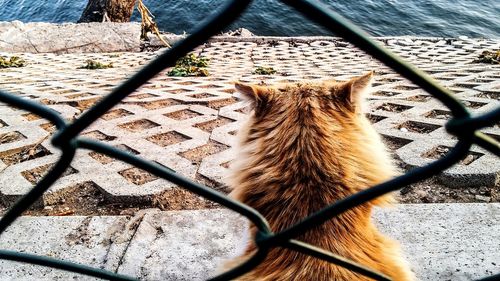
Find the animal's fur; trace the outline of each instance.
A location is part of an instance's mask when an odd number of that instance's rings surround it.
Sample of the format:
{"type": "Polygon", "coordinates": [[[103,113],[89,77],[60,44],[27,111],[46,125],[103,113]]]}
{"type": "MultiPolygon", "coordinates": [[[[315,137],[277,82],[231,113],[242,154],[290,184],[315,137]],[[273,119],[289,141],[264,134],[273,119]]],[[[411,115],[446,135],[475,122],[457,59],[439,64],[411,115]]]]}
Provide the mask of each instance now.
{"type": "MultiPolygon", "coordinates": [[[[261,86],[236,84],[236,89],[252,102],[254,108],[246,125],[240,131],[240,153],[232,166],[233,172],[228,184],[233,187],[232,197],[256,209],[268,220],[273,231],[278,232],[291,226],[312,213],[347,196],[395,176],[395,169],[379,136],[361,111],[363,96],[371,84],[372,73],[345,82],[326,81],[318,83],[285,84],[272,86],[261,86]]],[[[388,202],[392,198],[385,196],[352,209],[301,235],[297,239],[328,250],[355,261],[397,280],[413,280],[413,276],[406,262],[402,257],[397,243],[382,235],[373,224],[370,217],[373,206],[388,202]]],[[[365,280],[369,279],[338,266],[289,250],[275,247],[261,264],[237,280],[365,280]]],[[[224,265],[226,270],[249,258],[255,251],[255,245],[249,242],[243,255],[224,265]]],[[[255,235],[255,227],[250,226],[250,235],[255,235]]]]}

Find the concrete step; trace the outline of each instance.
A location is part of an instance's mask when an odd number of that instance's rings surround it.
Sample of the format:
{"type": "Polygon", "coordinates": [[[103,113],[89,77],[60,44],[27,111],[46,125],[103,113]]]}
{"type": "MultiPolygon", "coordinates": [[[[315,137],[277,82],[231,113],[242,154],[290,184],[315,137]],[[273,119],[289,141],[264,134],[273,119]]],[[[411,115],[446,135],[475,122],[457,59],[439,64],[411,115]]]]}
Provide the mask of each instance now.
{"type": "MultiPolygon", "coordinates": [[[[245,219],[226,209],[164,212],[154,209],[139,212],[135,217],[22,217],[0,237],[0,248],[48,256],[77,262],[133,276],[143,280],[203,280],[211,276],[221,260],[233,255],[244,234],[245,219]]],[[[400,241],[413,269],[420,280],[471,280],[500,272],[500,203],[485,204],[404,204],[392,209],[376,210],[374,219],[384,233],[400,241]]],[[[0,280],[95,280],[88,277],[31,265],[2,261],[0,265],[0,280]]]]}

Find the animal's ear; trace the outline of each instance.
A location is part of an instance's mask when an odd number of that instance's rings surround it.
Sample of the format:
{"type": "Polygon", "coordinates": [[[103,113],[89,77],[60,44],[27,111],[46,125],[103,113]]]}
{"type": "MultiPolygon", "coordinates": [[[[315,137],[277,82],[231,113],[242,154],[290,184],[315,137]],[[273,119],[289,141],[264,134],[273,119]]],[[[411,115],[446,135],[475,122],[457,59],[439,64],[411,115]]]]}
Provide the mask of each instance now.
{"type": "Polygon", "coordinates": [[[361,107],[365,96],[369,90],[371,86],[373,77],[373,71],[368,72],[368,73],[358,77],[355,77],[346,82],[342,83],[340,87],[340,94],[346,105],[354,111],[358,111],[361,107]]]}
{"type": "Polygon", "coordinates": [[[241,93],[241,97],[250,101],[255,104],[257,104],[262,103],[265,99],[265,88],[260,86],[243,84],[236,81],[235,86],[236,90],[240,93],[241,93]]]}

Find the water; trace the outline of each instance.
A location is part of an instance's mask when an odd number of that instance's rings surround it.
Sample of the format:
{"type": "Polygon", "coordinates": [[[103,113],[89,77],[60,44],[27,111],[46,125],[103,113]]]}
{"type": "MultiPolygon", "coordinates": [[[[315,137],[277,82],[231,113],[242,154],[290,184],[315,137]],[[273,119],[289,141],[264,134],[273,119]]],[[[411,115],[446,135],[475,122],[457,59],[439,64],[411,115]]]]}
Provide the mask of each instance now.
{"type": "MultiPolygon", "coordinates": [[[[473,37],[500,38],[500,0],[494,0],[322,0],[329,6],[357,24],[374,36],[413,35],[418,36],[452,37],[465,36],[473,37]]],[[[259,35],[291,36],[306,35],[331,35],[330,33],[306,20],[296,12],[276,1],[266,0],[255,0],[253,4],[241,18],[227,29],[244,27],[259,35]]],[[[39,21],[60,23],[77,21],[88,0],[53,0],[49,1],[31,0],[0,0],[0,21],[7,21],[18,20],[25,22],[39,21]]],[[[224,0],[143,0],[156,17],[157,22],[161,30],[177,33],[188,32],[197,24],[203,20],[222,4],[224,0]]],[[[133,20],[139,21],[138,14],[134,11],[133,20]]]]}

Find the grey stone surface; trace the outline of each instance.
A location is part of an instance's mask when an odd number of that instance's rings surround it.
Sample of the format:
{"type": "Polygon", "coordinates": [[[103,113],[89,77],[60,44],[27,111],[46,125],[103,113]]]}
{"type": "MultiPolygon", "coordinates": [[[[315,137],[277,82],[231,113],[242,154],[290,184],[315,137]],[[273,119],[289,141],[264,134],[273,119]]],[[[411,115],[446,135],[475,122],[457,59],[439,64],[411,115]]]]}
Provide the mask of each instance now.
{"type": "MultiPolygon", "coordinates": [[[[374,219],[384,233],[400,241],[402,248],[419,280],[471,280],[491,275],[500,271],[500,204],[424,204],[414,205],[410,204],[391,209],[380,209],[375,212],[374,219]]],[[[166,212],[151,213],[146,215],[128,249],[119,271],[146,280],[203,280],[211,276],[217,269],[219,262],[233,255],[236,248],[240,248],[243,240],[242,232],[247,220],[228,210],[200,210],[198,211],[166,212]]]]}
{"type": "MultiPolygon", "coordinates": [[[[236,140],[235,133],[245,119],[244,104],[236,101],[232,83],[238,80],[256,83],[268,83],[317,79],[346,79],[373,69],[377,72],[368,111],[377,131],[383,135],[393,153],[407,166],[422,166],[442,156],[442,147],[451,147],[457,140],[446,133],[443,126],[450,117],[448,109],[416,86],[346,42],[333,37],[293,38],[235,37],[231,42],[224,39],[213,41],[198,48],[195,52],[210,58],[209,77],[167,77],[168,70],[162,72],[127,98],[85,131],[84,136],[95,138],[131,151],[139,156],[158,162],[182,175],[220,189],[229,164],[237,152],[232,148],[236,140]],[[273,76],[264,76],[251,74],[257,66],[273,66],[279,73],[273,76]],[[135,129],[127,128],[127,124],[143,124],[135,129]]],[[[29,64],[25,67],[0,70],[0,88],[27,98],[43,103],[59,112],[68,120],[77,117],[118,84],[156,56],[158,52],[91,54],[21,54],[29,64]],[[88,59],[95,59],[105,63],[113,63],[114,68],[99,70],[78,69],[88,59]]],[[[445,40],[433,38],[395,37],[379,39],[389,48],[428,73],[455,93],[474,114],[484,113],[499,106],[499,65],[471,63],[485,49],[498,49],[500,40],[482,39],[455,39],[445,40]]],[[[152,178],[144,183],[134,184],[120,173],[132,167],[119,161],[100,158],[88,151],[80,150],[71,166],[79,172],[64,176],[44,196],[44,202],[78,183],[92,181],[113,201],[131,201],[169,192],[173,185],[164,180],[152,178]]],[[[470,161],[459,164],[441,174],[442,182],[454,187],[467,186],[492,185],[499,179],[500,163],[494,155],[474,146],[470,161]]],[[[0,158],[32,145],[50,134],[46,120],[26,117],[26,112],[0,106],[0,119],[5,125],[0,126],[0,134],[18,132],[24,136],[14,141],[0,144],[0,158]]],[[[52,154],[34,157],[18,163],[0,162],[0,199],[11,202],[35,185],[26,179],[26,172],[56,161],[59,154],[48,139],[41,144],[52,154]]],[[[496,126],[482,130],[496,139],[500,139],[500,127],[496,126]]]]}
{"type": "Polygon", "coordinates": [[[419,204],[399,205],[395,210],[378,210],[374,217],[381,229],[388,235],[400,241],[401,245],[419,280],[455,280],[459,281],[472,280],[500,273],[500,204],[496,203],[492,204],[474,203],[470,204],[419,204]]]}
{"type": "Polygon", "coordinates": [[[81,53],[104,52],[140,51],[140,23],[82,23],[78,24],[72,23],[55,24],[39,22],[25,23],[18,21],[0,22],[0,52],[13,52],[46,53],[50,52],[55,53],[81,53]]]}
{"type": "Polygon", "coordinates": [[[118,269],[118,273],[134,276],[142,280],[202,280],[208,278],[225,258],[233,254],[244,233],[244,219],[238,216],[233,212],[226,210],[200,210],[198,211],[178,211],[149,213],[145,216],[123,258],[123,262],[118,269]]]}
{"type": "MultiPolygon", "coordinates": [[[[127,246],[137,225],[137,219],[131,219],[124,217],[22,217],[0,236],[0,249],[15,250],[27,253],[51,257],[88,265],[94,267],[114,271],[118,266],[123,253],[127,246]]],[[[6,261],[0,261],[0,280],[97,280],[94,278],[38,266],[34,266],[22,263],[6,261]]]]}
{"type": "MultiPolygon", "coordinates": [[[[221,261],[233,256],[244,240],[246,220],[233,212],[223,209],[162,212],[155,210],[147,210],[132,218],[122,217],[21,217],[0,239],[0,248],[15,250],[61,258],[103,268],[146,280],[204,280],[216,272],[221,261]]],[[[377,209],[373,218],[384,233],[399,241],[419,280],[473,280],[500,272],[500,203],[484,204],[417,204],[399,205],[392,209],[377,209]]],[[[9,262],[0,262],[0,280],[69,280],[74,275],[54,270],[9,262]]],[[[80,276],[75,280],[91,280],[80,276]]]]}

